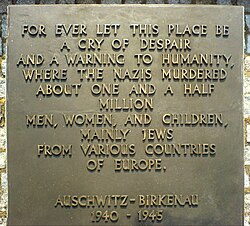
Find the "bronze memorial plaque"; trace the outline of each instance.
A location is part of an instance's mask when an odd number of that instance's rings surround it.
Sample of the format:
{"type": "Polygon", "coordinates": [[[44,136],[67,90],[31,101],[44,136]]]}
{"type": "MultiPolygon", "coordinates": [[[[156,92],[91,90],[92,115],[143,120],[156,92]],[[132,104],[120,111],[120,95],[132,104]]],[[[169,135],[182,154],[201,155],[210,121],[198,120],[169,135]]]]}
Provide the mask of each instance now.
{"type": "Polygon", "coordinates": [[[243,7],[150,5],[52,5],[46,6],[9,6],[9,18],[7,98],[9,201],[8,225],[39,225],[126,226],[159,225],[163,226],[204,225],[243,226],[243,89],[242,68],[243,46],[243,7]]]}

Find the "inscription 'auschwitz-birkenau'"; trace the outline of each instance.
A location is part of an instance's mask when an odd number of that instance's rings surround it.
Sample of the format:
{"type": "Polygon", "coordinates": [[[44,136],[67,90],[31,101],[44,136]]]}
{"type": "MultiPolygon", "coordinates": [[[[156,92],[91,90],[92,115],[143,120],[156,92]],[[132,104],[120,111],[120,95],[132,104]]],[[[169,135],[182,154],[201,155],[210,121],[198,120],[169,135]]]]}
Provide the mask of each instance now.
{"type": "Polygon", "coordinates": [[[124,6],[63,5],[59,6],[9,6],[8,73],[8,101],[7,105],[8,125],[9,225],[112,225],[116,226],[129,225],[133,226],[144,225],[178,226],[183,225],[243,225],[243,128],[242,105],[243,8],[239,7],[199,6],[128,5],[124,6]]]}

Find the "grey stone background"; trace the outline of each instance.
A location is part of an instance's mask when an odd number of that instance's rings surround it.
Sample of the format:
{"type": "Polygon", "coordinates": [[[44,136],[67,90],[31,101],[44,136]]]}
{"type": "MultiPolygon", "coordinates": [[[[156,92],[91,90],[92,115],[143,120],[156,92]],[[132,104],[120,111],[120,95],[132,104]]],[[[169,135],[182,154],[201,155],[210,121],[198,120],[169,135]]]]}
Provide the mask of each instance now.
{"type": "Polygon", "coordinates": [[[250,226],[250,185],[249,181],[250,171],[250,0],[0,0],[0,225],[2,226],[6,225],[7,217],[7,201],[8,197],[7,182],[8,184],[6,169],[6,161],[7,157],[6,152],[6,139],[5,110],[6,96],[5,92],[6,88],[5,82],[6,72],[6,41],[8,33],[7,28],[7,6],[14,4],[87,4],[202,4],[225,5],[237,5],[245,7],[245,46],[244,63],[245,67],[244,72],[244,100],[245,138],[245,213],[244,211],[245,219],[245,226],[250,226]]]}

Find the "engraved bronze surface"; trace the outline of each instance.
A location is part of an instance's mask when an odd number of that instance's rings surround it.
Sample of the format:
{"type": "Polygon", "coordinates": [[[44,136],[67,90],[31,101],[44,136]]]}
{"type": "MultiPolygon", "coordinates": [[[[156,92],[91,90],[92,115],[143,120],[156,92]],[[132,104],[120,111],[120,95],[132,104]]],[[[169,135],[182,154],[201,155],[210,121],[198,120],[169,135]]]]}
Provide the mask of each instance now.
{"type": "Polygon", "coordinates": [[[9,6],[9,19],[7,95],[8,157],[8,178],[9,184],[8,225],[118,225],[159,225],[163,226],[198,225],[243,225],[243,130],[242,95],[243,89],[242,68],[243,46],[243,7],[139,5],[113,6],[101,5],[59,5],[55,6],[9,6]]]}

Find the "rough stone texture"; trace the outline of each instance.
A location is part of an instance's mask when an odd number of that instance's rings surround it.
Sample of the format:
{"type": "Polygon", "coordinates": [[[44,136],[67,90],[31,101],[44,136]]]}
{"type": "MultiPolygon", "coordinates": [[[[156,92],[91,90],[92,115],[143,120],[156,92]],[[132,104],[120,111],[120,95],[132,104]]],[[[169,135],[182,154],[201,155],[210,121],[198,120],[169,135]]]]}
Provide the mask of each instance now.
{"type": "Polygon", "coordinates": [[[74,4],[75,0],[58,0],[58,2],[56,2],[56,0],[55,1],[55,3],[60,4],[74,4]]]}
{"type": "Polygon", "coordinates": [[[94,4],[97,2],[94,0],[75,0],[75,3],[78,4],[94,4]]]}
{"type": "Polygon", "coordinates": [[[244,222],[244,226],[249,226],[249,222],[248,224],[249,220],[249,216],[245,216],[244,222]]]}
{"type": "Polygon", "coordinates": [[[124,3],[129,4],[139,4],[146,3],[146,0],[126,0],[126,2],[124,3]]]}
{"type": "Polygon", "coordinates": [[[6,172],[2,172],[1,175],[1,185],[2,189],[1,193],[0,206],[0,210],[2,213],[7,211],[8,194],[7,189],[8,185],[7,180],[7,174],[6,172]]]}
{"type": "Polygon", "coordinates": [[[121,2],[121,0],[102,0],[102,4],[120,4],[121,2]]]}
{"type": "Polygon", "coordinates": [[[231,0],[217,0],[217,4],[222,5],[230,5],[231,4],[231,0]]]}
{"type": "Polygon", "coordinates": [[[250,12],[250,1],[248,0],[237,0],[237,5],[244,6],[245,8],[245,12],[250,12]]]}
{"type": "Polygon", "coordinates": [[[35,4],[35,0],[15,0],[16,2],[16,4],[35,4]]]}
{"type": "MultiPolygon", "coordinates": [[[[5,99],[4,97],[6,96],[5,91],[5,80],[2,75],[1,77],[0,75],[0,171],[1,179],[0,196],[0,215],[3,210],[3,215],[1,215],[0,216],[4,218],[0,218],[0,225],[4,225],[6,224],[6,220],[5,220],[7,213],[7,186],[6,187],[7,181],[7,175],[5,172],[5,178],[2,178],[3,177],[2,170],[6,170],[6,163],[7,159],[6,152],[7,141],[6,136],[5,117],[5,99]]],[[[3,72],[6,73],[6,70],[3,72]]],[[[2,66],[1,69],[3,68],[2,66]]]]}
{"type": "Polygon", "coordinates": [[[55,0],[40,0],[40,4],[55,4],[55,0]]]}
{"type": "Polygon", "coordinates": [[[147,3],[150,4],[164,4],[164,0],[147,0],[147,3]]]}
{"type": "Polygon", "coordinates": [[[182,4],[191,4],[192,2],[192,0],[179,0],[179,3],[182,4]]]}
{"type": "Polygon", "coordinates": [[[5,97],[6,93],[5,92],[6,83],[5,85],[5,79],[1,78],[0,79],[0,98],[5,97]]]}
{"type": "Polygon", "coordinates": [[[168,0],[169,4],[179,4],[179,0],[168,0]]]}
{"type": "Polygon", "coordinates": [[[2,169],[6,168],[6,161],[7,157],[6,156],[6,152],[0,152],[0,169],[2,169]]]}
{"type": "Polygon", "coordinates": [[[4,128],[0,128],[0,148],[4,148],[5,150],[7,142],[6,141],[6,129],[4,128]]]}
{"type": "Polygon", "coordinates": [[[246,142],[244,154],[246,172],[245,173],[245,219],[244,224],[245,226],[249,226],[250,220],[250,187],[249,183],[250,169],[250,143],[247,138],[250,137],[250,131],[247,129],[250,125],[250,76],[249,78],[250,72],[250,56],[246,56],[245,58],[244,65],[244,93],[244,105],[245,125],[245,140],[246,142]]]}
{"type": "Polygon", "coordinates": [[[1,72],[1,76],[0,77],[5,78],[6,77],[7,65],[6,59],[2,59],[1,66],[0,64],[1,72]]]}
{"type": "MultiPolygon", "coordinates": [[[[0,176],[1,180],[0,189],[0,225],[5,226],[7,223],[7,212],[8,198],[7,181],[6,166],[7,158],[6,147],[7,145],[5,119],[5,98],[1,96],[0,101],[0,176]]],[[[5,82],[3,78],[0,79],[1,84],[0,82],[1,95],[5,96],[5,86],[5,82]]]]}
{"type": "Polygon", "coordinates": [[[246,143],[244,154],[245,152],[244,158],[246,163],[249,162],[250,162],[250,146],[247,144],[246,143]]]}
{"type": "Polygon", "coordinates": [[[218,2],[215,0],[196,0],[196,4],[215,4],[218,2]]]}
{"type": "Polygon", "coordinates": [[[1,180],[1,184],[3,189],[6,190],[7,190],[8,185],[7,180],[7,173],[2,173],[1,180]]]}
{"type": "Polygon", "coordinates": [[[246,76],[245,75],[244,82],[244,108],[245,112],[244,113],[245,117],[249,117],[250,115],[250,77],[246,76]]]}
{"type": "Polygon", "coordinates": [[[0,98],[0,129],[4,129],[5,127],[5,98],[0,98]]]}
{"type": "MultiPolygon", "coordinates": [[[[246,168],[244,172],[244,186],[245,188],[249,188],[249,186],[250,184],[249,184],[249,177],[248,174],[247,175],[246,168]]],[[[246,162],[245,163],[247,165],[248,163],[246,162]]],[[[250,163],[250,162],[249,162],[250,163]]]]}
{"type": "Polygon", "coordinates": [[[1,15],[2,13],[6,13],[7,6],[11,4],[11,0],[1,0],[0,7],[0,11],[1,15]]]}
{"type": "Polygon", "coordinates": [[[250,194],[246,194],[245,197],[245,223],[244,221],[245,225],[244,223],[245,226],[249,226],[249,221],[250,215],[249,217],[250,202],[250,194]]]}
{"type": "Polygon", "coordinates": [[[1,18],[1,29],[0,27],[1,35],[1,55],[6,54],[6,48],[7,48],[6,44],[7,34],[8,36],[7,27],[7,15],[5,14],[3,14],[1,18]]]}
{"type": "Polygon", "coordinates": [[[168,0],[168,3],[171,4],[188,4],[192,3],[192,0],[168,0]]]}
{"type": "Polygon", "coordinates": [[[2,38],[7,38],[8,33],[7,30],[7,15],[3,14],[5,15],[2,15],[2,25],[1,29],[2,33],[2,38]]]}
{"type": "Polygon", "coordinates": [[[5,218],[0,218],[0,225],[3,226],[7,225],[7,219],[5,218]]]}
{"type": "Polygon", "coordinates": [[[146,3],[150,4],[154,3],[155,4],[188,4],[215,4],[228,5],[232,4],[237,5],[241,5],[245,6],[245,10],[246,12],[250,12],[250,1],[248,0],[140,0],[142,1],[136,0],[105,0],[0,0],[0,14],[8,12],[7,11],[7,6],[13,3],[16,4],[75,4],[73,3],[82,4],[93,4],[97,3],[108,4],[120,4],[118,3],[127,4],[131,4],[135,3],[137,4],[146,3]]]}
{"type": "Polygon", "coordinates": [[[247,123],[245,129],[246,127],[246,139],[247,143],[250,143],[250,125],[248,124],[247,123]]]}
{"type": "Polygon", "coordinates": [[[250,34],[245,35],[248,37],[246,37],[246,41],[245,46],[246,44],[245,48],[245,52],[248,54],[250,54],[250,34]]]}
{"type": "Polygon", "coordinates": [[[250,56],[246,56],[244,62],[244,68],[246,74],[247,72],[247,75],[249,71],[250,73],[250,56]]]}
{"type": "Polygon", "coordinates": [[[250,32],[250,15],[248,14],[246,15],[245,16],[245,21],[247,28],[247,32],[250,32]]]}
{"type": "Polygon", "coordinates": [[[35,4],[35,0],[16,0],[16,4],[35,4]]]}
{"type": "Polygon", "coordinates": [[[3,54],[2,47],[3,47],[2,43],[2,39],[0,39],[0,56],[4,55],[3,54]]]}
{"type": "Polygon", "coordinates": [[[6,189],[2,191],[0,202],[0,211],[3,212],[7,211],[7,207],[8,197],[7,189],[6,189]]]}

